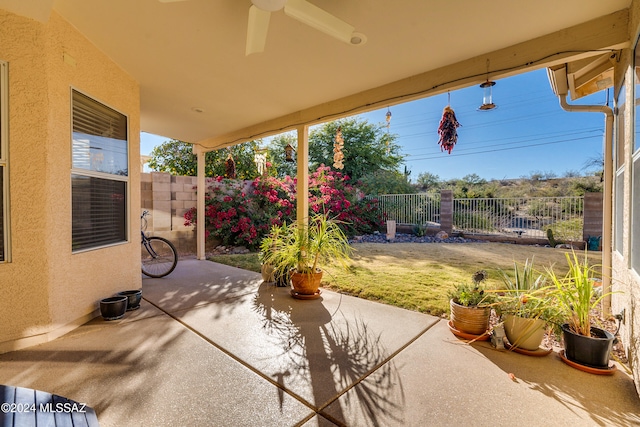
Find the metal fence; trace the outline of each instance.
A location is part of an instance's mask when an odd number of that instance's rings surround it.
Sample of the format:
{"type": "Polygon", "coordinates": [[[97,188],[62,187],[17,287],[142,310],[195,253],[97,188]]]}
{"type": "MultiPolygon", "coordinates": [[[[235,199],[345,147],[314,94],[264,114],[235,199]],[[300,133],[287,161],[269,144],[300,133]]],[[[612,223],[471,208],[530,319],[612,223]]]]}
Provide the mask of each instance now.
{"type": "Polygon", "coordinates": [[[398,223],[409,224],[421,224],[435,223],[439,224],[440,220],[440,193],[424,193],[422,194],[401,194],[381,195],[369,198],[378,200],[380,208],[385,217],[390,220],[394,220],[398,223]]]}
{"type": "Polygon", "coordinates": [[[493,234],[516,234],[528,237],[547,238],[547,229],[551,229],[555,238],[565,240],[582,240],[584,202],[583,197],[540,197],[538,198],[502,198],[454,199],[453,218],[454,230],[466,233],[493,234]]]}
{"type": "MultiPolygon", "coordinates": [[[[547,229],[552,229],[555,239],[582,241],[584,197],[538,197],[536,198],[463,198],[453,200],[453,212],[447,213],[453,216],[453,230],[468,234],[520,235],[524,237],[547,238],[547,229]]],[[[427,194],[409,194],[385,195],[370,197],[379,201],[379,206],[386,218],[402,224],[417,224],[440,223],[440,194],[435,193],[427,194]]]]}

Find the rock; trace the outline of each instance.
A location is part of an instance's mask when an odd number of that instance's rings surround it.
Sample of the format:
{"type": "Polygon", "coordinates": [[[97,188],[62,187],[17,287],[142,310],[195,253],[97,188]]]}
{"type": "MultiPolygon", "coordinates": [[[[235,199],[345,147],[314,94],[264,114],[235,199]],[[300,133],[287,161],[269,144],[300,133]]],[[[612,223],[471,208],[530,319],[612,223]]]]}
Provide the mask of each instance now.
{"type": "Polygon", "coordinates": [[[448,238],[449,237],[447,233],[446,232],[442,230],[443,231],[439,231],[435,236],[438,240],[439,239],[443,240],[448,238]]]}
{"type": "Polygon", "coordinates": [[[573,250],[577,249],[570,244],[559,244],[554,247],[557,249],[571,249],[573,250]]]}
{"type": "Polygon", "coordinates": [[[436,242],[443,243],[441,242],[450,243],[468,243],[472,242],[481,243],[486,243],[486,240],[478,240],[460,237],[448,237],[444,239],[440,239],[433,236],[426,236],[418,237],[412,234],[396,233],[395,239],[387,241],[386,234],[378,234],[374,234],[358,236],[362,238],[357,240],[354,238],[350,239],[350,243],[354,244],[361,243],[387,243],[391,244],[404,243],[432,243],[436,242]]]}

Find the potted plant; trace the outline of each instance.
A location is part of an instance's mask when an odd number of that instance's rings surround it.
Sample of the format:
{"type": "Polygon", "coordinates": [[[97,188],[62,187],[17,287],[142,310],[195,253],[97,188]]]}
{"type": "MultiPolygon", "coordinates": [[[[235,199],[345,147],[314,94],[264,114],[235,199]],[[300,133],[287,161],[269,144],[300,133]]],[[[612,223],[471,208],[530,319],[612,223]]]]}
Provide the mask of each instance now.
{"type": "Polygon", "coordinates": [[[514,349],[520,349],[531,351],[538,350],[541,344],[548,325],[554,325],[559,323],[560,312],[552,292],[553,288],[546,285],[546,277],[542,274],[535,271],[533,260],[526,259],[521,270],[515,261],[512,276],[500,269],[501,278],[505,288],[498,291],[498,301],[496,308],[500,315],[504,325],[506,335],[509,342],[514,349]]]}
{"type": "Polygon", "coordinates": [[[271,233],[263,238],[260,245],[260,251],[258,255],[261,262],[261,274],[264,282],[276,282],[276,286],[280,284],[276,281],[275,274],[275,267],[264,260],[270,257],[274,246],[274,240],[276,239],[279,232],[279,227],[275,226],[271,228],[271,233]]]}
{"type": "Polygon", "coordinates": [[[554,293],[565,321],[562,327],[564,347],[564,357],[570,362],[590,368],[609,369],[609,358],[615,337],[612,333],[595,326],[597,320],[593,313],[594,309],[607,294],[601,294],[595,287],[595,273],[594,266],[590,266],[588,260],[586,252],[583,260],[579,259],[574,252],[565,254],[570,271],[563,277],[558,277],[552,269],[547,270],[555,288],[554,293]]]}
{"type": "Polygon", "coordinates": [[[495,295],[487,291],[482,283],[486,278],[486,271],[478,271],[473,276],[473,283],[462,283],[449,293],[450,305],[450,327],[455,334],[464,337],[468,335],[477,337],[482,336],[488,337],[489,323],[491,312],[491,306],[495,300],[495,295]]]}
{"type": "Polygon", "coordinates": [[[323,273],[318,265],[328,263],[337,264],[346,267],[352,251],[348,243],[348,239],[335,220],[331,219],[325,214],[315,214],[303,225],[296,223],[273,227],[271,233],[261,244],[264,258],[262,262],[272,265],[276,275],[290,273],[291,282],[293,287],[292,296],[305,299],[319,296],[319,287],[323,273]]]}
{"type": "Polygon", "coordinates": [[[274,282],[277,287],[285,287],[290,285],[290,269],[293,268],[293,264],[288,267],[278,270],[268,261],[273,255],[273,251],[275,247],[275,242],[278,241],[280,233],[288,227],[283,227],[273,226],[269,235],[265,236],[261,242],[259,256],[261,263],[261,274],[264,282],[274,282]]]}

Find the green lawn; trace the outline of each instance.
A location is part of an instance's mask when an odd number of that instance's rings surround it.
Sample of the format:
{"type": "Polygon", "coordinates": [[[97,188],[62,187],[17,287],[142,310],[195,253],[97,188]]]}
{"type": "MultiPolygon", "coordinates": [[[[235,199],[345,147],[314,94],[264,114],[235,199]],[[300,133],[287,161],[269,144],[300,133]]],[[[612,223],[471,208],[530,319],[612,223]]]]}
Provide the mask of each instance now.
{"type": "MultiPolygon", "coordinates": [[[[442,317],[448,313],[448,292],[460,282],[470,282],[472,273],[483,269],[488,273],[487,286],[499,287],[500,283],[498,269],[512,270],[514,260],[520,263],[533,256],[536,268],[543,272],[545,267],[555,266],[556,271],[563,275],[567,270],[565,256],[566,250],[499,243],[473,243],[457,244],[435,243],[408,243],[386,244],[362,243],[353,245],[355,251],[349,271],[324,266],[323,287],[347,294],[442,317]]],[[[260,264],[256,253],[238,255],[220,255],[209,258],[213,261],[259,272],[260,264]]],[[[589,252],[590,264],[601,264],[601,252],[589,252]]]]}

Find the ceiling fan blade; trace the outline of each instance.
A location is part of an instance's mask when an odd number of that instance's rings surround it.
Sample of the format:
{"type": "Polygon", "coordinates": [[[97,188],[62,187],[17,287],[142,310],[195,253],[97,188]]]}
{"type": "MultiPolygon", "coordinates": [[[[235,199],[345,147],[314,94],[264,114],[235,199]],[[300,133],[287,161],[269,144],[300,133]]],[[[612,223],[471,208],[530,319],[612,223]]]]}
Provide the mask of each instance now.
{"type": "Polygon", "coordinates": [[[285,14],[299,21],[346,43],[350,43],[352,35],[355,30],[355,28],[349,24],[310,3],[305,0],[288,0],[284,7],[285,14]]]}
{"type": "Polygon", "coordinates": [[[247,56],[254,53],[259,53],[264,51],[271,13],[260,9],[254,5],[252,5],[249,10],[249,15],[247,32],[246,51],[245,53],[247,56]]]}

